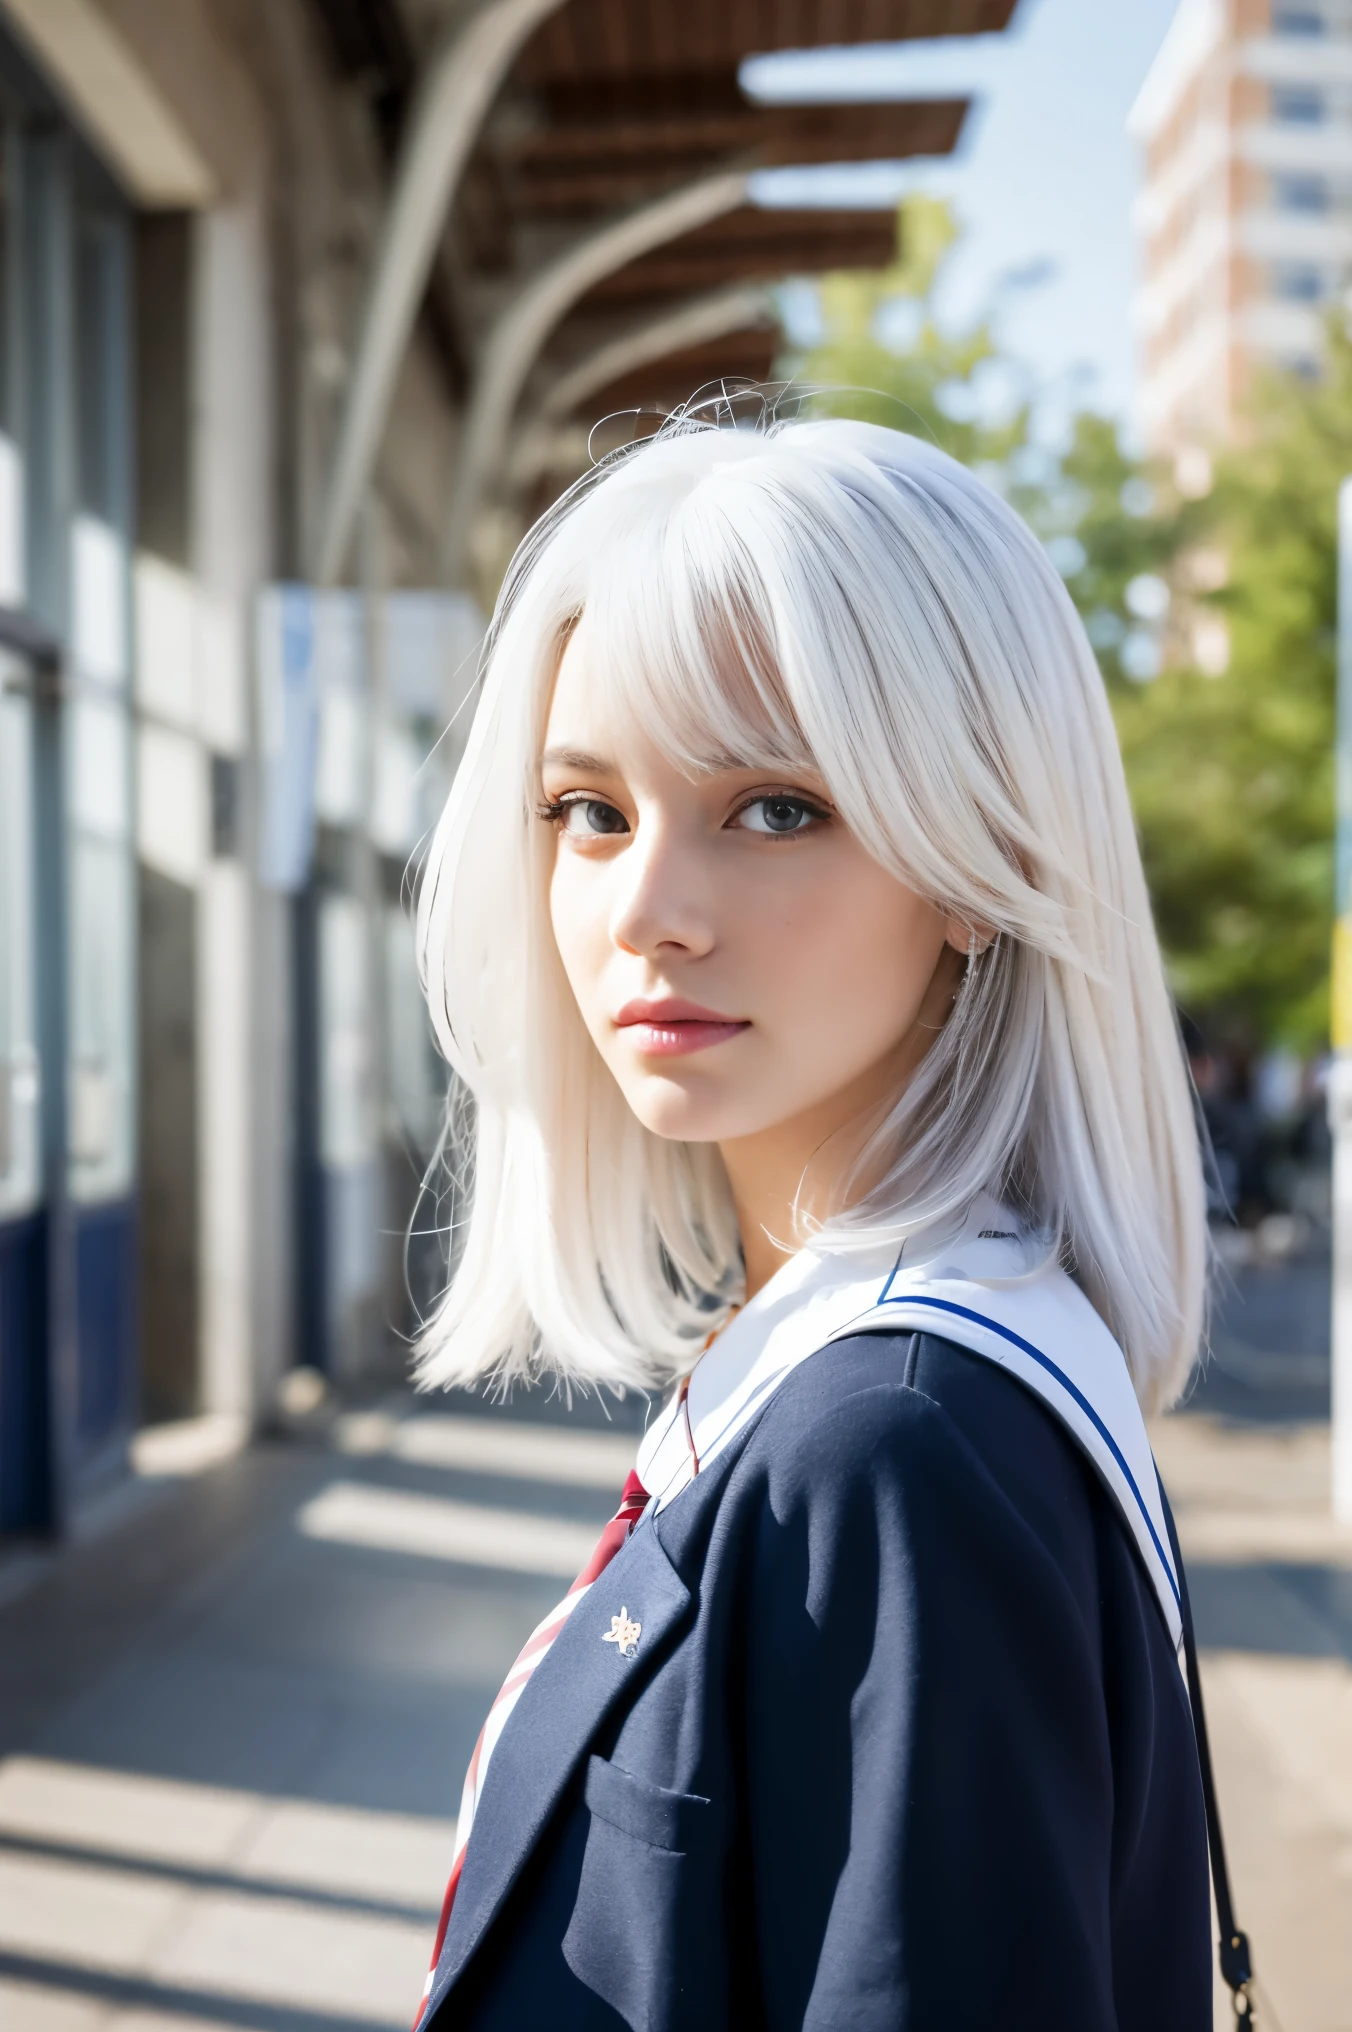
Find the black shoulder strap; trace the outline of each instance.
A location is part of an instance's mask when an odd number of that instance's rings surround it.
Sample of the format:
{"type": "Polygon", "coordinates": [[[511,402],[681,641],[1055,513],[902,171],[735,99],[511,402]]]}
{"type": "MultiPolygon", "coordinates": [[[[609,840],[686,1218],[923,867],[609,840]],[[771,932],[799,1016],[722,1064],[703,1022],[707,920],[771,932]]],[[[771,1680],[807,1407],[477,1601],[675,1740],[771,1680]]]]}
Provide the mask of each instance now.
{"type": "Polygon", "coordinates": [[[1251,1954],[1248,1939],[1235,1922],[1210,1752],[1186,1574],[1172,1512],[1161,1483],[1161,1498],[1179,1584],[1187,1683],[1193,1716],[1204,1802],[1214,1895],[1220,1931],[1219,1962],[1222,1977],[1231,1991],[1236,2021],[1246,2032],[1257,2023],[1250,1986],[1253,1980],[1251,1954]]]}

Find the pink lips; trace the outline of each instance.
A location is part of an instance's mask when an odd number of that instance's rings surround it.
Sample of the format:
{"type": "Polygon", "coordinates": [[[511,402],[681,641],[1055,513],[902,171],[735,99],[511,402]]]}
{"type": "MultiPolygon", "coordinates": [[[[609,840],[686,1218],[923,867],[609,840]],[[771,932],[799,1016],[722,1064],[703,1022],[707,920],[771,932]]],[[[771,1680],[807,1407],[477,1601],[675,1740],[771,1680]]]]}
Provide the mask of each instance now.
{"type": "Polygon", "coordinates": [[[687,1055],[731,1039],[750,1027],[748,1021],[727,1018],[681,997],[656,1000],[635,999],[624,1005],[615,1019],[616,1027],[627,1031],[636,1049],[645,1055],[657,1057],[687,1055]]]}

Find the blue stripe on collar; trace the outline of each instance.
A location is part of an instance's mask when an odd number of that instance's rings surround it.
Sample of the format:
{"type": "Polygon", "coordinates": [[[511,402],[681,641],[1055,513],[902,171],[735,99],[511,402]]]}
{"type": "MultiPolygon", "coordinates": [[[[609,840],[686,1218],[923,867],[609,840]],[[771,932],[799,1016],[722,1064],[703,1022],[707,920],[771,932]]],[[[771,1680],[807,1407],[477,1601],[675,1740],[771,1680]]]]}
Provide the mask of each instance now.
{"type": "Polygon", "coordinates": [[[1181,1594],[1170,1559],[1163,1548],[1141,1491],[1116,1440],[1090,1401],[1060,1367],[1035,1346],[997,1321],[952,1301],[912,1292],[888,1298],[893,1279],[890,1275],[878,1304],[902,1304],[925,1307],[961,1317],[994,1333],[1018,1348],[1045,1369],[1067,1392],[1090,1420],[1110,1451],[1134,1497],[1176,1602],[1181,1605],[1181,1594]]]}

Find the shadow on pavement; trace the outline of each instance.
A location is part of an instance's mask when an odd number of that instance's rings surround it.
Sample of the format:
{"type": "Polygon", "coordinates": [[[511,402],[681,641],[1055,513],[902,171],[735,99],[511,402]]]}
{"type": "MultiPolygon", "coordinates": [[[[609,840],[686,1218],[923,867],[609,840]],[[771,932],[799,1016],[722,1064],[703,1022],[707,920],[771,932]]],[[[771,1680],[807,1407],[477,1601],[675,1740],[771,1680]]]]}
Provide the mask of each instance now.
{"type": "Polygon", "coordinates": [[[1352,1572],[1326,1565],[1282,1562],[1215,1564],[1192,1559],[1188,1563],[1188,1579],[1199,1643],[1206,1650],[1237,1651],[1306,1658],[1341,1658],[1352,1661],[1352,1572]]]}
{"type": "Polygon", "coordinates": [[[1225,1419],[1266,1424],[1326,1422],[1330,1414],[1331,1263],[1327,1251],[1319,1250],[1279,1262],[1220,1265],[1213,1291],[1209,1354],[1193,1377],[1183,1409],[1225,1419]]]}

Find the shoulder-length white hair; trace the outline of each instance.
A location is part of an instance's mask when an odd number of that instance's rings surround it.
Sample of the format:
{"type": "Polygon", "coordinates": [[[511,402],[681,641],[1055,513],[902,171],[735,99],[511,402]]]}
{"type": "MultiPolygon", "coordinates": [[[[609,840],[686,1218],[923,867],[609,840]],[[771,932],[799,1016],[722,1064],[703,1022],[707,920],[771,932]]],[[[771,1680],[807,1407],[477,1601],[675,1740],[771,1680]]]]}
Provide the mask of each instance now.
{"type": "Polygon", "coordinates": [[[562,643],[579,627],[606,697],[687,767],[812,765],[844,819],[879,862],[946,914],[997,935],[969,967],[950,1020],[868,1146],[874,1187],[802,1239],[820,1250],[858,1249],[905,1236],[993,1191],[1046,1231],[1122,1345],[1140,1398],[1154,1408],[1185,1381],[1201,1332],[1206,1256],[1204,1192],[1193,1103],[1157,945],[1114,731],[1100,674],[1072,603],[1039,544],[1011,508],[970,472],[913,436],[848,421],[775,422],[751,431],[683,421],[596,470],[539,523],[515,558],[490,632],[477,717],[425,870],[419,910],[420,961],[437,1038],[460,1083],[451,1126],[463,1221],[450,1286],[421,1343],[420,1380],[429,1386],[555,1373],[571,1384],[652,1385],[681,1374],[742,1284],[738,1232],[717,1148],[660,1139],[634,1119],[583,1026],[553,944],[546,901],[551,837],[537,818],[539,748],[562,643]]]}

